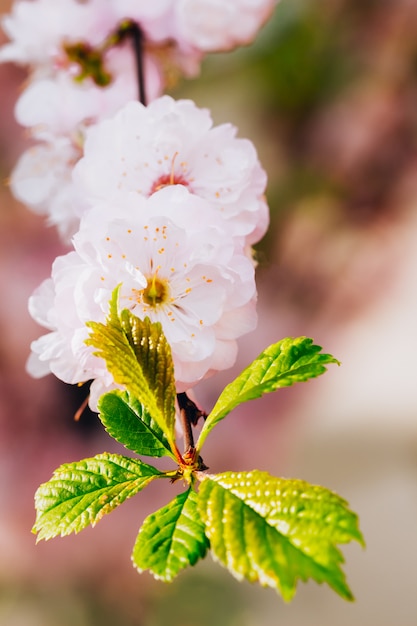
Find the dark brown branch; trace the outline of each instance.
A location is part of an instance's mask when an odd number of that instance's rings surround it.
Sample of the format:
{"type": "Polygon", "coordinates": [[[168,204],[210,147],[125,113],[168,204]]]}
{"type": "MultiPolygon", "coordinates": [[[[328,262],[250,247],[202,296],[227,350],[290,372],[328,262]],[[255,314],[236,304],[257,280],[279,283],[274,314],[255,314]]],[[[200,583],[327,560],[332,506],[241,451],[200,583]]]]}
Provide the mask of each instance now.
{"type": "Polygon", "coordinates": [[[145,87],[144,64],[144,33],[137,23],[132,22],[129,31],[131,35],[136,63],[139,101],[145,106],[147,105],[147,100],[145,87]]]}
{"type": "Polygon", "coordinates": [[[185,392],[177,394],[178,403],[180,408],[184,408],[186,410],[188,418],[192,425],[195,426],[197,425],[198,421],[201,417],[206,418],[207,414],[196,405],[193,400],[190,399],[185,392]]]}
{"type": "Polygon", "coordinates": [[[135,58],[137,74],[138,94],[139,101],[145,106],[147,105],[147,101],[145,85],[144,58],[144,34],[140,26],[135,22],[131,20],[126,20],[120,24],[118,29],[106,42],[105,47],[110,47],[114,45],[117,45],[129,38],[131,39],[133,47],[135,58]]]}
{"type": "Polygon", "coordinates": [[[184,451],[185,453],[189,452],[194,449],[194,439],[192,429],[192,423],[190,407],[190,402],[191,402],[185,392],[177,394],[177,398],[178,404],[180,411],[180,417],[184,438],[184,451]]]}
{"type": "MultiPolygon", "coordinates": [[[[207,417],[206,413],[197,407],[197,405],[189,398],[185,392],[177,393],[177,399],[180,412],[180,418],[184,436],[184,455],[190,458],[190,459],[194,457],[195,447],[194,442],[194,438],[192,430],[192,426],[197,424],[200,417],[207,417]]],[[[200,469],[207,469],[200,457],[199,459],[200,469]]]]}

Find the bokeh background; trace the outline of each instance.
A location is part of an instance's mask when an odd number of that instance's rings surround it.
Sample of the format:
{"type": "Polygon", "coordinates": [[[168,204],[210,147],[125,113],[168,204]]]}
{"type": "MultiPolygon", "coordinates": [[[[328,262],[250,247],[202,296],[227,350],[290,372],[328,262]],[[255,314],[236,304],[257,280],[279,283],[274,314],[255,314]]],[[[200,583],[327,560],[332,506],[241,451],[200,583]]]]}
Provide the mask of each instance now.
{"type": "MultiPolygon", "coordinates": [[[[37,544],[30,530],[34,520],[33,493],[58,465],[106,450],[121,451],[104,433],[96,416],[86,413],[77,424],[72,418],[83,396],[51,377],[32,381],[23,369],[31,341],[42,333],[27,313],[27,300],[33,289],[49,274],[52,261],[63,250],[54,230],[11,198],[6,180],[27,139],[13,120],[13,107],[26,72],[10,65],[0,65],[0,172],[3,182],[0,193],[0,626],[213,626],[414,626],[417,622],[417,425],[417,1],[411,0],[283,0],[253,46],[225,55],[213,55],[205,61],[199,79],[178,84],[171,90],[175,97],[192,97],[199,105],[211,108],[216,123],[231,122],[238,126],[240,136],[253,139],[269,176],[270,231],[258,248],[259,329],[242,340],[237,367],[202,384],[196,391],[200,403],[209,410],[223,386],[268,344],[290,335],[308,335],[343,362],[319,379],[275,393],[237,410],[222,423],[208,440],[204,457],[212,471],[256,468],[325,485],[345,496],[360,517],[368,548],[345,547],[347,577],[357,601],[347,604],[324,586],[301,583],[294,601],[286,606],[273,591],[238,583],[209,557],[167,586],[133,570],[129,557],[139,525],[146,515],[175,494],[153,484],[94,528],[85,530],[80,535],[37,544]]],[[[10,0],[1,0],[0,13],[9,10],[10,0]]]]}

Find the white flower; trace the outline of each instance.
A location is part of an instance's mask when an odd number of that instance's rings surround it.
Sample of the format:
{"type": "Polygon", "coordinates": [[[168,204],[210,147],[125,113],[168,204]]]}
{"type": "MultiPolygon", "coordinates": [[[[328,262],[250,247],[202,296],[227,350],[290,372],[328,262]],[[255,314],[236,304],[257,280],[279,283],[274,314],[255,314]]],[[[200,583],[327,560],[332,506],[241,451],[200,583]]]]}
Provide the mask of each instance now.
{"type": "Polygon", "coordinates": [[[92,355],[93,350],[84,343],[88,333],[85,323],[91,320],[104,322],[112,290],[121,283],[120,306],[129,309],[141,319],[148,315],[152,321],[160,321],[172,350],[178,391],[183,391],[214,371],[231,367],[236,357],[236,339],[256,325],[254,268],[251,262],[229,237],[216,213],[207,202],[191,194],[182,186],[171,186],[156,192],[149,198],[138,195],[121,196],[117,203],[103,203],[91,209],[82,219],[80,231],[74,237],[74,251],[55,260],[51,277],[35,293],[30,300],[31,316],[51,331],[33,343],[28,368],[33,375],[43,376],[47,369],[66,382],[77,383],[92,379],[92,406],[103,389],[112,387],[112,381],[101,359],[92,355]]]}
{"type": "Polygon", "coordinates": [[[56,226],[62,239],[67,242],[78,229],[81,215],[85,206],[74,187],[71,176],[73,166],[80,156],[80,147],[68,138],[58,138],[53,142],[43,142],[33,146],[23,153],[16,165],[11,175],[10,184],[13,195],[36,213],[47,216],[48,224],[56,226]]]}
{"type": "MultiPolygon", "coordinates": [[[[75,49],[79,46],[87,53],[95,50],[101,57],[104,71],[110,74],[113,83],[128,62],[129,67],[135,64],[132,41],[126,40],[125,44],[109,45],[108,38],[116,32],[120,24],[127,19],[136,21],[145,34],[144,61],[145,65],[147,99],[151,100],[162,92],[162,79],[164,59],[168,62],[182,62],[182,56],[172,50],[172,42],[167,41],[170,37],[169,26],[172,22],[172,0],[152,0],[152,2],[139,2],[132,0],[16,0],[9,15],[3,16],[1,23],[4,31],[10,40],[0,48],[0,62],[11,61],[31,67],[31,80],[55,77],[63,72],[74,79],[82,73],[78,60],[74,57],[75,49]],[[114,59],[121,47],[128,48],[131,58],[115,64],[114,59]],[[156,89],[154,76],[158,76],[158,84],[156,89]]],[[[129,72],[129,79],[135,90],[136,74],[129,72]]],[[[183,65],[195,68],[195,61],[183,65]]],[[[124,97],[123,103],[131,99],[124,97]]],[[[192,55],[199,59],[199,53],[192,55]]]]}
{"type": "MultiPolygon", "coordinates": [[[[110,58],[114,67],[118,68],[115,81],[107,87],[101,88],[93,84],[76,84],[69,75],[61,72],[54,78],[46,78],[33,81],[23,92],[16,105],[16,118],[20,124],[27,127],[35,141],[40,141],[21,156],[11,176],[11,188],[16,198],[36,212],[47,216],[49,224],[56,225],[62,239],[67,242],[78,229],[80,218],[86,205],[73,185],[72,176],[73,167],[82,155],[85,131],[87,126],[114,113],[128,100],[138,97],[133,58],[126,48],[119,48],[111,52],[110,58]]],[[[146,65],[147,86],[152,89],[150,96],[155,98],[161,85],[157,69],[150,61],[146,65]]]]}
{"type": "Polygon", "coordinates": [[[205,52],[228,50],[241,45],[245,45],[251,42],[261,27],[270,16],[278,0],[177,0],[174,4],[175,10],[174,26],[175,30],[174,37],[183,45],[191,46],[205,52]]]}
{"type": "MultiPolygon", "coordinates": [[[[117,29],[120,18],[111,3],[106,0],[91,0],[84,2],[73,0],[18,0],[13,6],[12,13],[2,19],[3,28],[12,40],[0,49],[0,61],[13,61],[31,66],[31,72],[27,86],[17,104],[16,115],[19,123],[29,127],[41,124],[54,133],[73,133],[77,124],[89,124],[112,114],[127,102],[138,98],[137,69],[132,43],[128,41],[99,50],[106,38],[117,29]],[[101,61],[101,69],[94,63],[85,60],[94,48],[101,61]],[[84,68],[88,71],[84,77],[84,68]]],[[[160,95],[163,87],[160,67],[155,58],[144,52],[144,78],[146,86],[146,95],[149,101],[160,95]]]]}
{"type": "Polygon", "coordinates": [[[111,119],[105,120],[88,130],[84,150],[84,155],[75,168],[74,179],[80,193],[92,203],[107,198],[117,198],[120,194],[130,193],[147,197],[166,185],[183,185],[192,193],[206,199],[216,208],[231,236],[245,237],[248,243],[254,243],[264,234],[268,221],[268,214],[264,198],[266,175],[259,162],[255,148],[249,140],[236,138],[236,128],[229,124],[214,127],[209,112],[205,109],[199,109],[193,102],[186,100],[174,101],[170,96],[163,96],[145,107],[137,102],[129,103],[111,119]]]}
{"type": "MultiPolygon", "coordinates": [[[[112,115],[128,102],[137,99],[138,95],[135,60],[129,47],[125,45],[109,51],[107,59],[107,67],[114,78],[108,86],[102,87],[96,85],[91,81],[75,82],[72,76],[65,72],[58,72],[55,76],[32,80],[24,90],[16,103],[16,120],[25,127],[34,127],[37,135],[44,130],[56,134],[74,133],[77,125],[81,124],[88,125],[112,115]]],[[[160,94],[161,82],[159,71],[149,56],[145,60],[145,76],[147,96],[153,100],[160,94]]]]}
{"type": "MultiPolygon", "coordinates": [[[[85,50],[102,49],[102,58],[105,70],[112,73],[111,48],[104,51],[102,46],[123,21],[130,20],[136,22],[144,33],[144,51],[145,65],[152,65],[157,68],[160,83],[158,93],[154,95],[154,87],[148,83],[153,77],[146,76],[146,88],[148,101],[161,94],[165,79],[163,75],[168,72],[168,82],[180,71],[189,76],[198,74],[202,52],[185,44],[178,45],[173,29],[175,1],[171,0],[153,0],[148,2],[132,0],[15,0],[10,13],[2,18],[1,22],[3,29],[10,41],[0,48],[0,62],[11,61],[31,67],[31,79],[48,78],[63,72],[74,78],[80,74],[80,67],[69,51],[80,44],[85,50]]],[[[131,48],[132,58],[133,52],[132,41],[126,41],[127,46],[131,48]]]]}
{"type": "Polygon", "coordinates": [[[100,43],[108,31],[109,21],[98,17],[104,12],[105,4],[100,0],[82,2],[75,0],[15,0],[10,15],[5,15],[2,19],[2,25],[3,29],[10,39],[10,43],[5,44],[0,51],[0,60],[40,66],[60,66],[67,63],[63,49],[63,43],[72,43],[84,41],[92,45],[100,43]]]}
{"type": "MultiPolygon", "coordinates": [[[[195,76],[198,72],[204,53],[221,50],[227,50],[250,42],[271,13],[278,0],[152,0],[148,2],[135,0],[16,0],[12,7],[11,13],[2,18],[3,29],[11,40],[0,49],[0,61],[11,61],[32,66],[33,73],[37,78],[50,76],[58,71],[65,71],[76,77],[80,72],[80,68],[67,49],[81,43],[88,48],[98,48],[123,20],[131,19],[139,25],[145,36],[145,57],[152,56],[162,75],[166,69],[170,75],[179,70],[189,76],[195,76]]],[[[106,63],[107,53],[103,57],[106,63]]]]}
{"type": "Polygon", "coordinates": [[[270,15],[279,0],[158,0],[142,4],[136,0],[112,0],[116,14],[120,17],[129,17],[141,25],[151,48],[160,43],[162,47],[168,42],[174,43],[176,47],[165,50],[167,58],[189,76],[197,75],[202,58],[208,52],[227,50],[250,43],[270,15]]]}

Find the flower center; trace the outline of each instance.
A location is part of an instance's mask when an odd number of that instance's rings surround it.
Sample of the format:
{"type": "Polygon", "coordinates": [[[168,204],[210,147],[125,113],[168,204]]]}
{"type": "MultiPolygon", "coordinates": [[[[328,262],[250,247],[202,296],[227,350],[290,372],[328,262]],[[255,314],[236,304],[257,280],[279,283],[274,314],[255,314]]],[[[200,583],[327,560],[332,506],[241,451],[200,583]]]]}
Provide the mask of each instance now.
{"type": "Polygon", "coordinates": [[[155,275],[147,278],[147,286],[143,290],[141,294],[142,298],[142,302],[150,306],[151,307],[155,308],[159,305],[163,304],[169,300],[169,291],[167,281],[162,280],[155,275]]]}
{"type": "MultiPolygon", "coordinates": [[[[106,70],[104,62],[104,53],[99,48],[95,49],[85,42],[80,42],[74,43],[64,43],[63,50],[69,67],[72,63],[77,69],[74,81],[82,83],[86,78],[91,78],[94,83],[100,87],[107,87],[112,81],[112,75],[106,70]]],[[[65,65],[65,61],[61,60],[61,65],[65,65]]]]}
{"type": "MultiPolygon", "coordinates": [[[[182,174],[176,174],[174,170],[175,168],[175,162],[179,152],[175,152],[172,159],[171,164],[171,170],[170,174],[164,174],[159,177],[153,184],[150,191],[150,195],[163,188],[167,186],[172,185],[180,184],[188,187],[189,182],[186,177],[182,174]]],[[[185,163],[180,165],[183,167],[186,165],[185,163]]]]}
{"type": "Polygon", "coordinates": [[[153,184],[151,188],[151,194],[152,194],[167,186],[172,185],[180,184],[188,187],[188,181],[181,175],[177,175],[167,174],[159,177],[153,184]]]}

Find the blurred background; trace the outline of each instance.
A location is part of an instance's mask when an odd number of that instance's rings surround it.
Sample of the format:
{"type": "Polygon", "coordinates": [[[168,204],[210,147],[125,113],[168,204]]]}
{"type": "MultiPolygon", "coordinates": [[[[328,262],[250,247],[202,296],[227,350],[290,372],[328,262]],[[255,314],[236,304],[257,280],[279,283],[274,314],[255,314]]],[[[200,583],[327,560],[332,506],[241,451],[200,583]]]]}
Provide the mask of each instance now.
{"type": "MultiPolygon", "coordinates": [[[[13,107],[26,73],[12,65],[0,65],[0,171],[3,182],[0,194],[0,626],[196,626],[352,626],[414,626],[417,622],[416,584],[417,571],[417,2],[410,0],[281,0],[274,16],[251,47],[206,59],[199,79],[178,84],[171,92],[176,97],[189,97],[212,110],[215,123],[232,122],[239,128],[239,135],[253,140],[269,176],[270,231],[257,249],[260,323],[258,330],[242,340],[237,367],[203,383],[195,390],[201,405],[209,411],[223,387],[267,345],[289,335],[308,335],[343,362],[319,379],[277,392],[233,412],[207,441],[204,459],[213,472],[256,468],[325,485],[343,495],[360,517],[367,545],[365,552],[357,545],[345,547],[347,577],[357,601],[349,605],[324,586],[300,584],[294,601],[288,606],[272,591],[237,582],[209,557],[168,585],[154,582],[148,574],[137,575],[129,559],[140,521],[174,494],[174,488],[152,485],[92,529],[75,536],[36,544],[30,530],[34,520],[33,493],[58,465],[108,450],[122,452],[103,431],[96,416],[86,413],[77,424],[72,417],[83,400],[79,393],[51,377],[34,382],[23,369],[31,341],[43,333],[27,314],[27,299],[35,287],[50,274],[51,261],[63,250],[54,230],[11,198],[6,180],[25,143],[24,133],[13,120],[13,107]]],[[[11,1],[1,0],[0,12],[7,12],[11,1]]]]}

